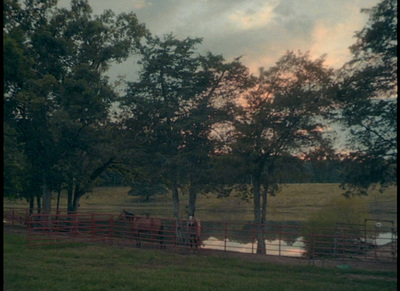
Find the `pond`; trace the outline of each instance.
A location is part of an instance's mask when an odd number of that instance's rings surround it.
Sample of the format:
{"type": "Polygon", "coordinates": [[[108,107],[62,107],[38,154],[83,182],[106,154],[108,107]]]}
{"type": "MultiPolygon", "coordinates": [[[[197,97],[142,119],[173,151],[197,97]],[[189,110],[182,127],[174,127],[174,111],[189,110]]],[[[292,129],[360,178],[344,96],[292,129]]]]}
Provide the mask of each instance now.
{"type": "MultiPolygon", "coordinates": [[[[270,255],[288,256],[297,257],[301,257],[305,253],[303,239],[304,238],[300,237],[292,244],[281,240],[272,240],[274,241],[265,240],[266,244],[267,254],[270,255]]],[[[255,242],[243,243],[232,241],[228,239],[224,240],[220,240],[214,237],[211,237],[201,243],[203,244],[202,248],[206,249],[210,249],[232,251],[244,253],[256,253],[257,243],[255,242]]]]}
{"type": "MultiPolygon", "coordinates": [[[[292,240],[275,239],[273,240],[265,240],[267,255],[288,256],[293,257],[302,257],[306,253],[304,237],[303,236],[299,236],[292,240]]],[[[230,251],[255,254],[257,250],[257,241],[254,239],[250,239],[247,243],[242,240],[237,240],[228,237],[225,239],[219,239],[214,236],[210,236],[202,241],[202,248],[207,249],[230,251]]],[[[397,235],[390,232],[383,233],[379,233],[375,239],[369,240],[375,245],[379,247],[380,246],[386,245],[392,242],[397,242],[397,235]]]]}

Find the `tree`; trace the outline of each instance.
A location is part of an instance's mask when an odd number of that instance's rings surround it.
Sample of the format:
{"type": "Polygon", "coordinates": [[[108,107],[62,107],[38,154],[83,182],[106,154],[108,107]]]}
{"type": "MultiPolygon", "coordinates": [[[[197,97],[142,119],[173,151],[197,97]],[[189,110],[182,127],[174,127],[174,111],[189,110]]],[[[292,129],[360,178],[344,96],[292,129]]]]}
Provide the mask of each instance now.
{"type": "Polygon", "coordinates": [[[349,166],[343,180],[343,187],[348,195],[352,193],[365,194],[369,186],[379,182],[383,188],[397,181],[397,91],[398,87],[397,78],[397,0],[382,0],[372,9],[364,9],[360,11],[369,14],[369,21],[363,29],[355,34],[356,43],[349,48],[353,58],[340,69],[336,83],[338,107],[341,111],[340,120],[351,130],[348,139],[348,145],[351,151],[342,157],[348,162],[349,166]]]}
{"type": "Polygon", "coordinates": [[[206,173],[209,157],[213,150],[213,143],[210,137],[213,126],[222,119],[222,113],[229,104],[228,100],[240,90],[241,78],[247,74],[247,69],[236,60],[229,63],[225,62],[222,56],[216,56],[210,53],[203,56],[195,54],[195,46],[202,41],[197,38],[176,39],[173,35],[167,35],[162,39],[155,37],[149,37],[141,49],[142,58],[139,62],[142,66],[139,81],[129,83],[129,88],[123,104],[127,110],[124,126],[131,132],[131,142],[134,150],[132,154],[137,165],[146,172],[147,176],[161,176],[171,191],[174,207],[174,217],[179,220],[180,216],[180,208],[179,189],[181,185],[189,184],[189,213],[194,216],[196,198],[206,173]],[[142,162],[138,165],[138,154],[142,162]]]}
{"type": "Polygon", "coordinates": [[[266,221],[267,211],[267,193],[274,195],[279,182],[278,172],[295,157],[318,148],[329,146],[329,142],[322,134],[324,126],[320,119],[329,108],[330,103],[327,92],[331,81],[332,70],[327,68],[323,64],[324,59],[311,60],[308,54],[288,52],[274,66],[267,70],[261,69],[254,86],[244,96],[245,103],[236,110],[234,123],[235,129],[235,141],[232,145],[232,152],[242,160],[242,164],[250,178],[254,203],[254,222],[260,226],[258,240],[258,253],[266,253],[263,229],[266,221]]]}
{"type": "Polygon", "coordinates": [[[109,10],[93,17],[91,8],[86,0],[72,0],[70,10],[56,8],[56,1],[28,0],[21,5],[16,1],[8,0],[4,4],[4,50],[8,55],[5,65],[4,92],[5,122],[8,126],[10,134],[15,131],[17,145],[23,145],[22,153],[26,158],[29,169],[35,174],[30,175],[31,179],[27,184],[35,185],[31,190],[43,189],[45,212],[50,212],[50,197],[52,191],[66,186],[69,190],[68,207],[70,211],[76,211],[79,200],[94,184],[101,173],[118,159],[109,138],[112,133],[109,118],[109,108],[117,95],[105,75],[111,64],[125,60],[136,48],[139,41],[147,32],[144,26],[140,24],[134,14],[121,14],[117,16],[109,10]]]}

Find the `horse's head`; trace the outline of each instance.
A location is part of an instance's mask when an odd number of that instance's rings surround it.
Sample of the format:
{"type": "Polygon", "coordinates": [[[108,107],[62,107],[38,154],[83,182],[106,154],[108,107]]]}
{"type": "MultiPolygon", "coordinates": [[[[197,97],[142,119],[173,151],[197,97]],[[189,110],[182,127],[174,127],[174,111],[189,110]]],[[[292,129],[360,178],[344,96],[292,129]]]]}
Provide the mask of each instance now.
{"type": "Polygon", "coordinates": [[[200,220],[196,218],[193,216],[189,216],[188,220],[187,221],[188,226],[196,228],[199,230],[201,228],[201,224],[200,220]]]}
{"type": "Polygon", "coordinates": [[[120,215],[119,216],[119,220],[125,220],[131,218],[135,217],[134,216],[134,214],[123,209],[120,215]]]}

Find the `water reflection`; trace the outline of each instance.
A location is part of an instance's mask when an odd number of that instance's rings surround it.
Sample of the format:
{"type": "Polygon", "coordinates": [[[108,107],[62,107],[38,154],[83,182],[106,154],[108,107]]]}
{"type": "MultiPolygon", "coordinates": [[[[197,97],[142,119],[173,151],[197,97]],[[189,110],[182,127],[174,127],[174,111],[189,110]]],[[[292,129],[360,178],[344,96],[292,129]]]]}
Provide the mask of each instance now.
{"type": "MultiPolygon", "coordinates": [[[[286,256],[301,257],[305,253],[303,239],[304,238],[300,237],[293,243],[288,243],[284,241],[276,240],[271,241],[265,240],[268,255],[275,255],[286,256]]],[[[211,237],[206,240],[202,242],[203,244],[202,248],[207,249],[223,250],[228,251],[232,251],[244,253],[256,253],[257,243],[255,242],[243,243],[234,241],[230,241],[229,239],[224,240],[220,240],[214,237],[211,237]]]]}
{"type": "MultiPolygon", "coordinates": [[[[244,239],[236,240],[227,238],[225,239],[219,239],[214,236],[211,236],[202,241],[202,248],[209,249],[221,250],[255,254],[257,250],[257,242],[254,240],[249,242],[244,239]]],[[[296,238],[288,240],[281,240],[277,239],[271,240],[265,240],[267,252],[267,255],[289,256],[294,257],[300,257],[306,253],[304,239],[301,235],[296,238]]],[[[390,232],[385,233],[381,233],[372,241],[377,247],[382,246],[397,240],[397,236],[395,236],[390,232]]]]}
{"type": "MultiPolygon", "coordinates": [[[[212,222],[204,222],[204,231],[202,235],[202,248],[237,252],[253,254],[257,253],[257,241],[255,238],[255,230],[254,225],[250,223],[240,224],[236,224],[232,223],[228,224],[212,222]]],[[[268,255],[299,257],[303,256],[306,252],[305,240],[302,232],[303,226],[296,222],[285,222],[285,226],[279,222],[268,224],[264,229],[266,250],[268,255]]],[[[372,243],[378,247],[396,241],[398,237],[391,232],[380,233],[376,233],[377,237],[370,239],[372,243]]]]}

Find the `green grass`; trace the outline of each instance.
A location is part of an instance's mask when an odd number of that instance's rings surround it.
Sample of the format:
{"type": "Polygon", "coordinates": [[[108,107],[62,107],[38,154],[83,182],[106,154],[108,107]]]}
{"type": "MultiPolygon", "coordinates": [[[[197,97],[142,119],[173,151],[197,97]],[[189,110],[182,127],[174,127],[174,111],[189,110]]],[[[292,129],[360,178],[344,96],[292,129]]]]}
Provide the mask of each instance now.
{"type": "MultiPolygon", "coordinates": [[[[277,221],[306,221],[311,214],[327,205],[331,199],[339,196],[343,193],[338,184],[288,184],[274,197],[268,196],[268,208],[267,219],[277,221]]],[[[128,196],[129,187],[103,187],[97,188],[80,199],[80,211],[93,211],[119,214],[123,208],[134,210],[137,215],[149,215],[167,218],[174,217],[171,194],[154,197],[148,202],[143,202],[138,197],[128,196]]],[[[218,198],[214,195],[198,195],[196,210],[196,215],[204,220],[229,221],[251,221],[253,217],[253,206],[251,202],[244,201],[234,195],[226,198],[218,198]]],[[[379,219],[394,220],[397,226],[397,187],[393,186],[381,194],[376,190],[370,190],[368,196],[362,198],[359,202],[368,204],[370,218],[379,219]]],[[[11,201],[4,198],[4,206],[17,207],[28,207],[27,201],[11,201]]],[[[188,195],[180,194],[181,216],[185,217],[185,207],[188,203],[188,195]]],[[[66,194],[62,192],[60,207],[66,208],[67,199],[66,194]]],[[[56,203],[56,196],[54,193],[52,205],[54,209],[56,203]]]]}
{"type": "Polygon", "coordinates": [[[161,290],[165,291],[194,290],[361,290],[397,290],[397,272],[372,272],[368,271],[331,269],[312,266],[297,266],[279,265],[223,255],[209,255],[211,256],[175,254],[166,251],[93,245],[67,246],[46,246],[30,249],[26,248],[26,239],[23,235],[5,232],[3,244],[4,260],[4,276],[3,280],[4,290],[10,291],[15,290],[108,290],[161,290]]]}

